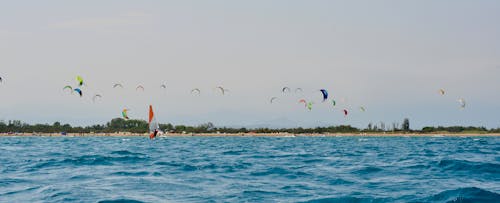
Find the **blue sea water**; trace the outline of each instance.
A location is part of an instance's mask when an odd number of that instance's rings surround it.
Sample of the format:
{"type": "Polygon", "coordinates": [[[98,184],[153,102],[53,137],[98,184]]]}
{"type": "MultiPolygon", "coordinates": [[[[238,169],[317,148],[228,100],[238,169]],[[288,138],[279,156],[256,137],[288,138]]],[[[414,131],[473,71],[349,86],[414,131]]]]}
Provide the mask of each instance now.
{"type": "Polygon", "coordinates": [[[241,202],[500,202],[500,137],[299,137],[288,138],[280,137],[186,137],[164,138],[151,141],[144,137],[0,137],[0,202],[241,202]]]}

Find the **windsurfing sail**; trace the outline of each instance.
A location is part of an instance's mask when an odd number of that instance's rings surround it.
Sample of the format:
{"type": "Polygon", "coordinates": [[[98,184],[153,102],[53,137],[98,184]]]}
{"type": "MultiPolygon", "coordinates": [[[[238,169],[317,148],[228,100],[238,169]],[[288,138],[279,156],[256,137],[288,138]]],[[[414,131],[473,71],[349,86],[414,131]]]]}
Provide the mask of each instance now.
{"type": "Polygon", "coordinates": [[[149,118],[148,122],[149,126],[150,139],[153,139],[158,135],[159,131],[159,125],[157,121],[156,120],[153,110],[152,105],[149,105],[149,118]]]}

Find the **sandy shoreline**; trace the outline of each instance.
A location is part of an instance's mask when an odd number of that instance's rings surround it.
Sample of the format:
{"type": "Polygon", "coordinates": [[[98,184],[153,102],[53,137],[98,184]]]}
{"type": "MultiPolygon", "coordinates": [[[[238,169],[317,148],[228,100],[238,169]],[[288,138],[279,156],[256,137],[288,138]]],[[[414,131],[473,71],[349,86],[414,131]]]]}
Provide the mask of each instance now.
{"type": "MultiPolygon", "coordinates": [[[[281,133],[195,133],[169,133],[161,137],[339,137],[348,136],[355,137],[442,137],[485,137],[483,136],[492,137],[500,136],[500,133],[486,133],[482,134],[478,133],[411,133],[335,133],[313,134],[303,134],[281,133]]],[[[0,133],[0,137],[7,136],[31,136],[54,137],[140,137],[145,136],[146,138],[149,134],[142,134],[122,132],[118,132],[116,133],[68,133],[65,135],[58,133],[0,133]]]]}

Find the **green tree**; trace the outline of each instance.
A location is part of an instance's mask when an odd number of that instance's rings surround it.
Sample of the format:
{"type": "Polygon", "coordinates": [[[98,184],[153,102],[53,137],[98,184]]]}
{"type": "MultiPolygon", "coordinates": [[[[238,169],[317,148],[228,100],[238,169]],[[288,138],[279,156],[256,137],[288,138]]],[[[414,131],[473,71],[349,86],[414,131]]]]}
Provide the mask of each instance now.
{"type": "Polygon", "coordinates": [[[405,118],[403,122],[402,127],[403,131],[407,132],[410,131],[410,123],[408,118],[405,118]]]}

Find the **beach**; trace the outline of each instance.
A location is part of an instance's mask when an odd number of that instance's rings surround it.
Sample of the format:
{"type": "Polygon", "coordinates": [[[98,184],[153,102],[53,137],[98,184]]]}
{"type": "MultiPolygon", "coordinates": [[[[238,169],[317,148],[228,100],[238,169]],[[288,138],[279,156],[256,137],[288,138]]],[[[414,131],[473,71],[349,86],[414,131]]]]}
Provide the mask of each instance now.
{"type": "MultiPolygon", "coordinates": [[[[299,134],[287,133],[282,133],[169,133],[161,135],[160,137],[345,137],[343,136],[351,137],[441,137],[496,137],[500,136],[500,133],[451,133],[447,132],[439,133],[326,133],[304,134],[299,134]]],[[[126,132],[118,132],[114,133],[67,133],[65,136],[60,133],[0,133],[0,137],[9,136],[31,136],[54,137],[136,137],[149,136],[149,133],[142,134],[126,132]]]]}

